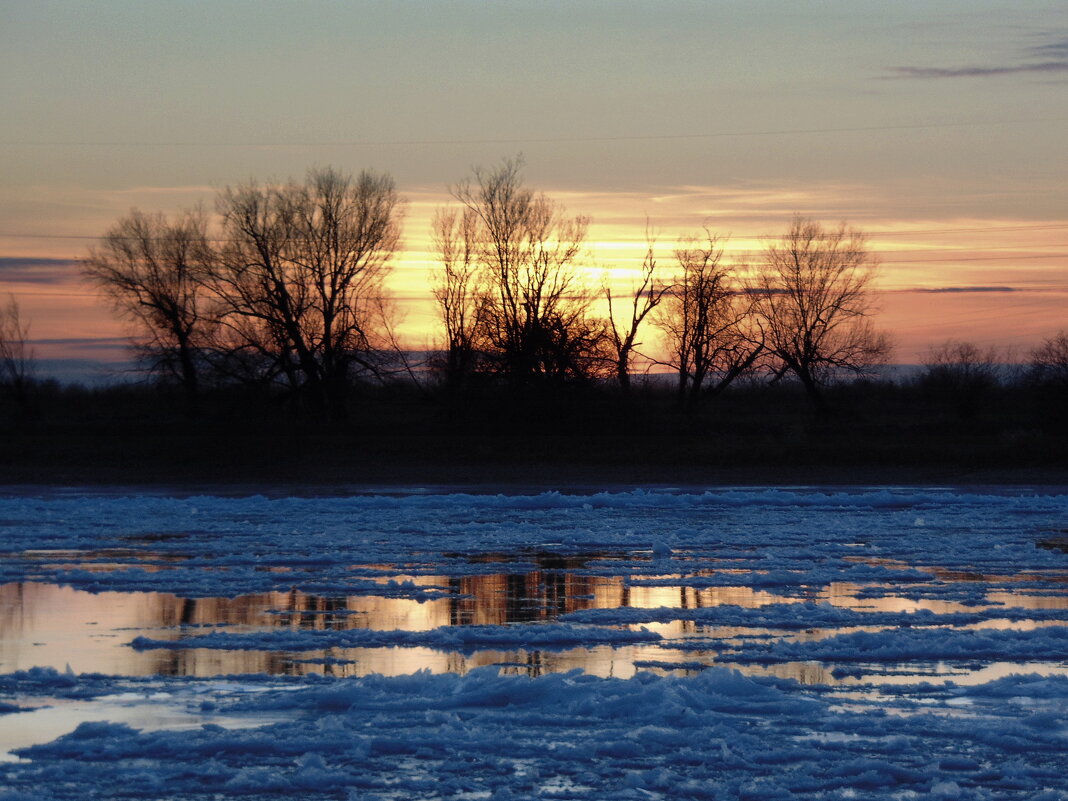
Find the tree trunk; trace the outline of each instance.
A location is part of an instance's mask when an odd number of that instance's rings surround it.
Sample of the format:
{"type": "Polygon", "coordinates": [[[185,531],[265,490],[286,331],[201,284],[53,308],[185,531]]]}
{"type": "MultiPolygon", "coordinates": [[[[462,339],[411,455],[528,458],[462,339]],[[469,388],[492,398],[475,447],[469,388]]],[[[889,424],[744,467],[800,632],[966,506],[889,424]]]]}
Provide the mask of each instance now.
{"type": "Polygon", "coordinates": [[[806,367],[795,371],[801,381],[812,404],[815,412],[818,417],[823,417],[829,414],[830,408],[823,394],[811,373],[806,367]]]}
{"type": "Polygon", "coordinates": [[[678,380],[676,404],[681,411],[687,409],[687,397],[688,375],[686,372],[680,369],[678,375],[678,380]]]}
{"type": "Polygon", "coordinates": [[[179,348],[179,358],[182,374],[182,381],[185,395],[187,415],[191,418],[197,418],[200,414],[199,383],[196,365],[190,347],[183,341],[179,348]]]}
{"type": "Polygon", "coordinates": [[[618,358],[616,366],[619,385],[622,392],[625,396],[629,396],[631,389],[631,383],[629,371],[629,354],[625,353],[621,353],[618,358]]]}

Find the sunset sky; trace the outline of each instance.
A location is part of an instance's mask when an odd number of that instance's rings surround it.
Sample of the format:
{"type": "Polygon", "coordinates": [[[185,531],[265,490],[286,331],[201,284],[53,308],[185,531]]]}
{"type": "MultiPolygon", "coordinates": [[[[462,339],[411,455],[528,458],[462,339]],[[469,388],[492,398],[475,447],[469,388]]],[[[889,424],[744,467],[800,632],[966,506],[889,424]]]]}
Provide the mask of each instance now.
{"type": "Polygon", "coordinates": [[[0,297],[17,296],[42,359],[122,360],[123,326],[78,278],[77,259],[129,208],[169,212],[200,203],[211,210],[215,189],[250,179],[300,178],[312,165],[390,172],[408,201],[404,242],[391,285],[407,315],[403,331],[412,347],[426,347],[435,337],[428,289],[430,216],[471,168],[523,153],[527,182],[593,219],[586,256],[591,285],[609,268],[622,286],[644,251],[646,220],[656,230],[666,272],[675,241],[708,225],[729,239],[729,255],[749,260],[799,212],[834,225],[843,220],[867,233],[881,260],[879,325],[895,335],[898,362],[917,362],[929,345],[954,337],[1025,350],[1068,324],[1068,13],[1063,0],[894,2],[685,2],[464,0],[456,2],[65,2],[0,0],[0,297]]]}

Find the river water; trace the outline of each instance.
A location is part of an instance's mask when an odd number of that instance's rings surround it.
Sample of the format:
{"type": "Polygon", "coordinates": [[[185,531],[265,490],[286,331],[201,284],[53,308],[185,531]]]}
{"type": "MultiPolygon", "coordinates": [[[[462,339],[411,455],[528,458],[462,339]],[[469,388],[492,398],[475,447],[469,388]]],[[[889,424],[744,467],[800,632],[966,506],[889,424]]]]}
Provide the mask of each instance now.
{"type": "MultiPolygon", "coordinates": [[[[481,666],[533,677],[579,669],[590,675],[626,679],[641,671],[687,677],[719,665],[872,698],[881,685],[946,681],[972,686],[1015,673],[1068,676],[1068,658],[1055,637],[1068,622],[1068,496],[1058,493],[919,491],[906,489],[832,493],[817,490],[526,496],[426,496],[297,499],[66,493],[0,498],[4,581],[0,586],[0,677],[36,668],[105,676],[217,679],[211,693],[254,692],[249,675],[403,676],[422,671],[464,674],[481,666]],[[345,633],[381,632],[382,636],[365,647],[345,633]],[[447,633],[477,631],[491,639],[451,641],[447,633]],[[198,645],[205,634],[233,636],[227,640],[198,645]],[[593,635],[621,631],[619,642],[593,635]],[[817,647],[830,642],[844,643],[836,652],[817,647]],[[562,631],[560,642],[538,633],[562,631]]],[[[10,716],[0,750],[47,740],[86,720],[122,720],[147,727],[195,727],[212,717],[173,699],[173,682],[158,691],[80,700],[13,695],[0,701],[37,710],[10,716]]]]}

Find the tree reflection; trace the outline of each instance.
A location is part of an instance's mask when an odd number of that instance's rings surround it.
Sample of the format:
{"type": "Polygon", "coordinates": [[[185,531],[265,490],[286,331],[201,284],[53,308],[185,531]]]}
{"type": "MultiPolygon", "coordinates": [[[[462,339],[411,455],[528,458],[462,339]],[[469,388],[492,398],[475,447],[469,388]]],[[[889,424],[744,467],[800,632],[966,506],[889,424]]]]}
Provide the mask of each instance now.
{"type": "MultiPolygon", "coordinates": [[[[717,653],[732,639],[757,631],[683,619],[645,625],[666,638],[659,646],[582,647],[560,652],[521,649],[464,654],[428,648],[335,648],[306,652],[163,649],[139,652],[125,645],[140,633],[156,638],[188,636],[203,626],[235,632],[358,629],[424,631],[447,626],[528,624],[553,621],[566,614],[591,609],[666,607],[687,610],[729,605],[753,608],[789,601],[785,596],[747,586],[700,586],[700,579],[711,572],[704,569],[685,575],[656,575],[656,583],[603,575],[589,563],[613,558],[612,554],[516,554],[451,555],[472,567],[469,575],[407,575],[387,565],[378,565],[381,593],[363,586],[360,594],[311,594],[296,589],[235,597],[184,598],[169,594],[142,592],[81,592],[68,586],[34,583],[0,585],[0,672],[10,672],[36,666],[125,675],[210,676],[255,673],[300,675],[313,672],[345,677],[375,672],[394,675],[425,669],[463,673],[483,665],[496,665],[507,672],[532,675],[575,668],[602,673],[634,672],[634,662],[699,659],[712,663],[722,659],[717,653]],[[681,637],[708,638],[709,652],[678,651],[673,658],[670,640],[681,637]]],[[[792,600],[810,600],[863,611],[899,612],[926,609],[940,615],[966,609],[960,601],[895,596],[871,597],[871,586],[833,581],[822,587],[808,587],[792,600]]],[[[986,602],[1029,608],[1066,608],[1068,597],[1006,591],[992,585],[986,602]]],[[[762,669],[807,682],[829,680],[822,667],[785,665],[762,669]]],[[[945,572],[939,577],[950,582],[975,581],[970,574],[945,572]]]]}

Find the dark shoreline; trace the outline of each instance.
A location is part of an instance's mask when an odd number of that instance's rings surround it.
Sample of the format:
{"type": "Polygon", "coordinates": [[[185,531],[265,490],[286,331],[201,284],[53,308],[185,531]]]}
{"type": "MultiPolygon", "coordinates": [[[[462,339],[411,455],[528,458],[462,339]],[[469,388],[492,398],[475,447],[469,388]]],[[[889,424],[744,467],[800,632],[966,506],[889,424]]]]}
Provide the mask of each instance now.
{"type": "Polygon", "coordinates": [[[181,399],[157,387],[115,387],[97,392],[68,389],[41,398],[36,413],[20,416],[0,410],[0,486],[206,488],[219,491],[271,487],[318,493],[423,487],[532,490],[660,487],[787,486],[960,486],[1068,487],[1068,399],[1020,386],[993,389],[976,408],[963,408],[918,386],[854,383],[833,387],[831,412],[817,415],[795,386],[758,386],[733,390],[711,400],[696,413],[679,413],[670,393],[646,393],[627,399],[603,389],[516,396],[500,390],[458,396],[420,395],[409,387],[383,387],[361,399],[346,419],[328,420],[225,393],[217,394],[199,419],[183,416],[181,399]]]}
{"type": "Polygon", "coordinates": [[[578,435],[546,437],[393,434],[293,430],[283,435],[247,431],[154,427],[144,430],[69,429],[8,431],[0,458],[0,487],[119,487],[237,492],[271,487],[311,494],[413,490],[524,491],[747,486],[919,486],[964,487],[995,486],[1068,488],[1068,464],[1055,449],[1040,454],[1006,451],[989,443],[973,443],[957,451],[922,446],[923,442],[855,437],[819,449],[796,445],[776,449],[744,437],[720,448],[715,437],[699,443],[684,437],[611,437],[578,435]]]}
{"type": "Polygon", "coordinates": [[[109,496],[142,495],[179,498],[202,496],[238,498],[256,496],[272,499],[288,497],[315,498],[337,498],[371,496],[407,497],[452,494],[473,495],[531,496],[552,492],[572,496],[584,496],[605,493],[647,492],[661,494],[694,494],[727,490],[750,491],[775,490],[804,492],[849,493],[884,490],[908,490],[989,495],[1068,495],[1068,481],[1026,481],[1019,477],[1010,477],[1009,481],[984,483],[958,482],[901,482],[847,483],[751,483],[647,484],[487,483],[465,484],[388,483],[384,484],[312,484],[300,483],[242,484],[133,483],[57,484],[0,484],[0,497],[51,496],[109,496]]]}

